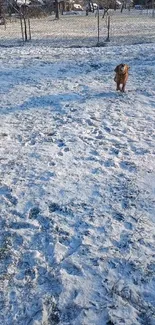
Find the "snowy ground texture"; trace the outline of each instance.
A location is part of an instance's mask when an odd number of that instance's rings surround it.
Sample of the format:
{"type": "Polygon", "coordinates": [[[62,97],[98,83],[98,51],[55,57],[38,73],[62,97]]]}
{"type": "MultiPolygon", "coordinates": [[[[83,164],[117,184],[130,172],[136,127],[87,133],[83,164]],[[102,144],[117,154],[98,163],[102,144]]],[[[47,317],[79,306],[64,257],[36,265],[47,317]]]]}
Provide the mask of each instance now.
{"type": "MultiPolygon", "coordinates": [[[[155,325],[155,159],[155,42],[139,44],[135,28],[135,36],[133,43],[115,47],[111,42],[108,47],[98,48],[52,48],[50,42],[34,41],[24,46],[1,47],[0,62],[1,75],[0,84],[0,173],[0,248],[0,324],[13,325],[155,325]],[[115,85],[113,79],[115,66],[122,62],[128,63],[131,68],[126,93],[122,94],[115,91],[115,85]]],[[[144,31],[150,35],[150,26],[154,22],[150,17],[144,31]]],[[[139,19],[137,19],[137,30],[139,30],[139,19]]],[[[127,15],[124,21],[128,25],[127,15]]]]}

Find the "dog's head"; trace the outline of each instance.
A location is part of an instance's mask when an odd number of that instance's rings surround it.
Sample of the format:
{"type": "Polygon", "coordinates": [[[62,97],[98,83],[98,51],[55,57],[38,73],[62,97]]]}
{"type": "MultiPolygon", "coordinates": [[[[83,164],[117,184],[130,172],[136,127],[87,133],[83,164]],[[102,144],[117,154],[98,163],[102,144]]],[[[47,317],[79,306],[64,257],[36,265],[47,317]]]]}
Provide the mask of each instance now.
{"type": "Polygon", "coordinates": [[[127,73],[130,68],[127,64],[121,64],[117,66],[116,67],[114,71],[117,73],[122,74],[123,74],[127,73]]]}

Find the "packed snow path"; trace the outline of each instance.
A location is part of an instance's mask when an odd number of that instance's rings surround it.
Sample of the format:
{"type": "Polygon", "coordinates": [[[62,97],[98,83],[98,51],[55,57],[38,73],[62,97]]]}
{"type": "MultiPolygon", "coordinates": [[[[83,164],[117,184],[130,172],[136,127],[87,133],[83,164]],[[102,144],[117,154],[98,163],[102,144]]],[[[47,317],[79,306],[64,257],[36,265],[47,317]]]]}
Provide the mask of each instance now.
{"type": "Polygon", "coordinates": [[[154,154],[155,146],[154,130],[155,124],[154,114],[155,110],[155,48],[153,44],[149,45],[141,45],[95,49],[51,49],[46,47],[1,49],[0,68],[1,66],[0,151],[1,170],[0,179],[1,234],[0,263],[0,323],[7,325],[68,325],[155,325],[155,281],[154,277],[155,267],[155,210],[154,206],[155,188],[154,154]],[[113,79],[115,66],[121,62],[127,62],[131,67],[126,94],[116,92],[113,79]]]}

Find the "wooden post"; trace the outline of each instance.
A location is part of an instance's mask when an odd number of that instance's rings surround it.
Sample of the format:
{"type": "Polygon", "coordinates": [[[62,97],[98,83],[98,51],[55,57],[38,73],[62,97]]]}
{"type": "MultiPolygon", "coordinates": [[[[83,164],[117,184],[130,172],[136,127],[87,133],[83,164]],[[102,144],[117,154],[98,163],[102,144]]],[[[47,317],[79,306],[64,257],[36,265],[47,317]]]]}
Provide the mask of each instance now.
{"type": "Polygon", "coordinates": [[[24,26],[24,31],[25,41],[29,40],[28,39],[27,34],[27,27],[26,20],[25,16],[23,16],[24,26]]]}
{"type": "Polygon", "coordinates": [[[55,19],[59,19],[59,5],[58,0],[55,0],[55,19]]]}
{"type": "Polygon", "coordinates": [[[31,33],[30,20],[28,16],[28,21],[29,33],[29,40],[31,40],[31,33]]]}
{"type": "Polygon", "coordinates": [[[24,34],[23,27],[22,16],[20,12],[20,19],[21,29],[22,39],[24,43],[24,34]]]}
{"type": "Polygon", "coordinates": [[[107,42],[111,41],[110,40],[110,15],[108,15],[108,22],[107,27],[108,33],[106,41],[107,42]]]}
{"type": "Polygon", "coordinates": [[[107,40],[110,41],[110,14],[108,17],[108,35],[107,40]]]}
{"type": "Polygon", "coordinates": [[[152,0],[152,16],[153,18],[155,14],[154,1],[155,0],[152,0]]]}
{"type": "Polygon", "coordinates": [[[25,41],[25,42],[29,40],[31,40],[31,35],[30,24],[30,20],[28,16],[28,7],[24,4],[23,4],[20,9],[20,13],[21,29],[23,41],[25,41]]]}
{"type": "Polygon", "coordinates": [[[98,43],[99,45],[99,40],[100,36],[99,31],[100,33],[99,19],[99,7],[98,5],[97,12],[97,22],[98,36],[98,43]]]}
{"type": "Polygon", "coordinates": [[[107,11],[106,16],[106,25],[108,28],[108,21],[109,13],[107,11]]]}

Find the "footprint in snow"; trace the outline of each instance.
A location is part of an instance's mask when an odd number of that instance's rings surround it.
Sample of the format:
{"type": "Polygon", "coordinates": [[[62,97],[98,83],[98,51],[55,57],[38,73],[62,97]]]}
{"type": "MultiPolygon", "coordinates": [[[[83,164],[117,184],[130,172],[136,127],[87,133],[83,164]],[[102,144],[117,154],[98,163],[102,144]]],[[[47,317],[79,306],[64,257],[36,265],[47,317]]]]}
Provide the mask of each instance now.
{"type": "Polygon", "coordinates": [[[137,167],[136,167],[135,163],[127,161],[122,161],[121,163],[120,161],[120,166],[121,168],[126,170],[130,172],[136,172],[137,171],[137,167]]]}
{"type": "Polygon", "coordinates": [[[118,221],[120,222],[124,221],[124,217],[122,213],[117,212],[113,214],[113,218],[118,221]]]}
{"type": "Polygon", "coordinates": [[[70,243],[69,249],[66,255],[66,257],[67,257],[75,253],[76,251],[77,253],[77,251],[80,247],[82,243],[81,239],[79,238],[74,238],[74,236],[70,243]]]}
{"type": "Polygon", "coordinates": [[[73,214],[72,210],[67,207],[68,206],[63,206],[62,204],[62,206],[58,204],[53,202],[54,203],[50,203],[49,206],[49,212],[52,213],[56,212],[57,213],[70,216],[73,216],[73,214]]]}
{"type": "Polygon", "coordinates": [[[31,224],[27,222],[13,222],[10,224],[10,228],[15,229],[32,229],[30,230],[38,229],[38,227],[35,227],[37,226],[31,224]]]}
{"type": "Polygon", "coordinates": [[[11,236],[12,245],[16,251],[17,250],[23,245],[23,237],[16,232],[15,231],[12,235],[11,233],[11,236]]]}
{"type": "Polygon", "coordinates": [[[95,126],[95,123],[94,125],[93,121],[90,120],[92,119],[86,119],[86,123],[90,126],[95,126]]]}
{"type": "Polygon", "coordinates": [[[67,237],[67,236],[63,236],[58,239],[60,244],[61,244],[68,247],[70,243],[70,238],[67,237]]]}
{"type": "Polygon", "coordinates": [[[4,197],[5,201],[12,205],[17,205],[18,201],[16,197],[11,194],[12,191],[13,190],[6,185],[2,185],[1,187],[0,185],[0,195],[2,195],[4,197]]]}
{"type": "Polygon", "coordinates": [[[105,126],[104,129],[107,133],[111,133],[111,131],[110,127],[105,126]]]}
{"type": "Polygon", "coordinates": [[[0,185],[0,195],[5,195],[13,191],[6,185],[0,185]]]}
{"type": "Polygon", "coordinates": [[[59,148],[61,148],[65,146],[65,144],[63,140],[62,139],[58,139],[60,140],[57,140],[57,144],[59,148]]]}
{"type": "Polygon", "coordinates": [[[106,168],[107,167],[116,167],[115,162],[111,159],[107,159],[109,160],[106,160],[104,164],[106,168]]]}
{"type": "Polygon", "coordinates": [[[77,276],[82,276],[83,274],[81,269],[79,268],[81,267],[79,267],[74,264],[70,262],[65,261],[62,265],[62,266],[67,272],[69,274],[77,276]]]}
{"type": "Polygon", "coordinates": [[[5,200],[9,203],[13,205],[17,205],[18,201],[16,197],[11,195],[12,194],[8,193],[5,195],[5,200]]]}
{"type": "Polygon", "coordinates": [[[148,149],[141,148],[137,148],[133,146],[131,148],[133,152],[137,155],[144,155],[150,152],[149,151],[148,149]]]}
{"type": "Polygon", "coordinates": [[[62,320],[63,322],[67,322],[67,324],[72,324],[73,321],[79,316],[82,311],[82,308],[80,306],[73,303],[67,305],[62,313],[62,320]]]}
{"type": "Polygon", "coordinates": [[[110,150],[110,154],[113,155],[118,156],[120,151],[118,150],[120,149],[115,148],[111,148],[110,150]]]}
{"type": "Polygon", "coordinates": [[[38,216],[40,212],[39,206],[38,208],[37,206],[32,208],[29,210],[28,218],[29,217],[31,219],[36,219],[38,216]]]}
{"type": "Polygon", "coordinates": [[[91,154],[94,156],[99,156],[99,153],[95,150],[91,150],[90,153],[91,154]]]}

